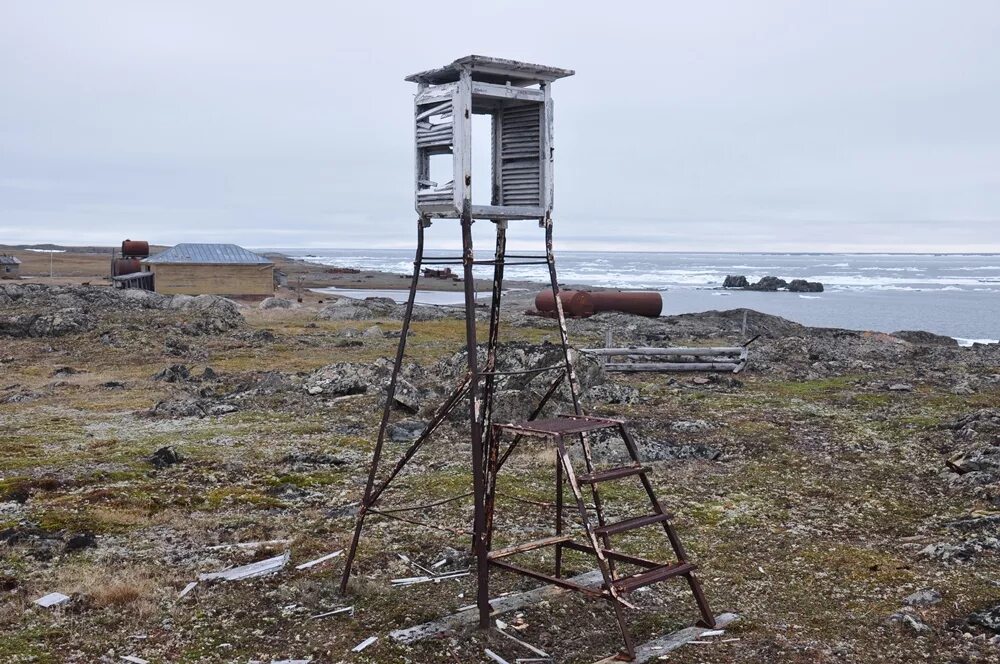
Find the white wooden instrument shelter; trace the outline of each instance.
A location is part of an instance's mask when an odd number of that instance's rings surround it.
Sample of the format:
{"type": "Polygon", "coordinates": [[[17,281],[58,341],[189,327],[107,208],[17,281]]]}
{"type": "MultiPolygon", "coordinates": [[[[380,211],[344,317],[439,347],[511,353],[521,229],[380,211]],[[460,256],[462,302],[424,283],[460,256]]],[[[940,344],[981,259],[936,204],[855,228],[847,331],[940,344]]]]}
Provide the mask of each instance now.
{"type": "Polygon", "coordinates": [[[420,216],[439,218],[460,218],[467,212],[473,219],[541,219],[551,212],[553,199],[553,147],[551,82],[575,74],[571,70],[470,54],[443,67],[414,74],[405,79],[419,84],[415,100],[415,128],[416,158],[415,207],[420,216]],[[472,114],[490,115],[492,120],[492,142],[491,205],[472,205],[472,114]],[[431,180],[431,159],[441,155],[451,155],[452,168],[447,171],[450,180],[442,182],[431,180]]]}

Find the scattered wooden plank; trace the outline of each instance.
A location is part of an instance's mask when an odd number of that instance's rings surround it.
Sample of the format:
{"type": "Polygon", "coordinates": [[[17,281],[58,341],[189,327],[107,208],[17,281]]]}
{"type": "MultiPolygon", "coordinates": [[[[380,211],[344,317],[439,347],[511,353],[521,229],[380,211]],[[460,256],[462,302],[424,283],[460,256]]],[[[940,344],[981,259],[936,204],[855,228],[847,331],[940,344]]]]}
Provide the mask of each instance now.
{"type": "Polygon", "coordinates": [[[279,540],[260,541],[237,543],[232,543],[216,545],[208,547],[208,550],[219,550],[232,548],[247,549],[254,549],[266,546],[283,546],[291,543],[292,539],[277,539],[279,540]]]}
{"type": "Polygon", "coordinates": [[[187,584],[180,592],[178,595],[178,599],[181,599],[191,592],[199,583],[196,581],[192,581],[187,584]]]}
{"type": "MultiPolygon", "coordinates": [[[[697,639],[706,633],[718,630],[694,626],[687,628],[656,638],[641,645],[636,648],[633,664],[642,664],[655,659],[666,653],[674,650],[697,639]]],[[[731,613],[724,613],[716,617],[716,628],[723,627],[738,619],[738,615],[731,613]]],[[[594,664],[614,664],[621,661],[615,655],[598,661],[594,664]]]]}
{"type": "Polygon", "coordinates": [[[507,624],[498,619],[496,621],[497,631],[509,639],[517,643],[534,654],[547,659],[551,657],[548,654],[542,650],[526,642],[521,640],[505,631],[507,624]]]}
{"type": "Polygon", "coordinates": [[[352,652],[358,653],[361,652],[377,641],[378,637],[376,636],[371,636],[366,639],[353,648],[352,647],[352,652]]]}
{"type": "Polygon", "coordinates": [[[690,363],[684,362],[668,363],[636,362],[634,363],[607,363],[605,367],[607,371],[630,372],[668,372],[723,371],[736,372],[742,368],[741,363],[719,362],[690,363]]]}
{"type": "Polygon", "coordinates": [[[510,664],[509,662],[488,648],[483,650],[486,656],[498,664],[510,664]]]}
{"type": "Polygon", "coordinates": [[[148,660],[132,655],[128,655],[126,656],[120,656],[123,661],[131,662],[133,664],[150,664],[148,660]]]}
{"type": "Polygon", "coordinates": [[[300,564],[295,567],[296,570],[300,570],[307,569],[337,557],[343,553],[343,549],[330,553],[313,560],[300,564]]]}
{"type": "MultiPolygon", "coordinates": [[[[439,619],[411,627],[395,630],[389,634],[392,639],[401,643],[413,643],[450,632],[467,625],[472,625],[478,623],[478,613],[474,611],[460,611],[439,619]]],[[[527,592],[513,594],[491,600],[494,615],[500,615],[538,602],[556,597],[568,591],[553,585],[547,585],[527,592]]],[[[598,586],[604,581],[599,569],[590,572],[570,578],[569,581],[582,585],[591,585],[598,586]]]]}
{"type": "Polygon", "coordinates": [[[619,355],[654,356],[700,356],[739,355],[746,350],[742,347],[671,347],[667,348],[647,347],[636,347],[634,348],[599,348],[581,349],[581,352],[596,355],[612,356],[619,355]]]}
{"type": "Polygon", "coordinates": [[[353,614],[354,606],[348,606],[310,616],[310,619],[318,619],[331,616],[345,613],[349,613],[353,614]]]}
{"type": "Polygon", "coordinates": [[[250,579],[280,571],[287,563],[290,556],[289,551],[284,554],[250,564],[217,572],[199,574],[199,580],[203,581],[208,580],[221,579],[229,581],[250,579]]]}

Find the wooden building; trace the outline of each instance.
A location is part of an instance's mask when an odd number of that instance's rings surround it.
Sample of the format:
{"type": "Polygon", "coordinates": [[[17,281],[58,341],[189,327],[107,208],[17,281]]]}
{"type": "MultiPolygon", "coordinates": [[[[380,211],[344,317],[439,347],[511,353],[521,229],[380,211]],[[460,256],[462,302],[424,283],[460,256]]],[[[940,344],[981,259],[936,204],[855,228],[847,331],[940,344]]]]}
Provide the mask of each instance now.
{"type": "Polygon", "coordinates": [[[141,261],[143,272],[151,272],[153,277],[153,288],[156,292],[166,294],[213,294],[231,296],[271,296],[274,290],[273,263],[269,260],[234,244],[203,244],[183,243],[141,261]]]}
{"type": "Polygon", "coordinates": [[[0,255],[0,279],[20,279],[20,268],[21,262],[17,257],[6,255],[0,255]]]}

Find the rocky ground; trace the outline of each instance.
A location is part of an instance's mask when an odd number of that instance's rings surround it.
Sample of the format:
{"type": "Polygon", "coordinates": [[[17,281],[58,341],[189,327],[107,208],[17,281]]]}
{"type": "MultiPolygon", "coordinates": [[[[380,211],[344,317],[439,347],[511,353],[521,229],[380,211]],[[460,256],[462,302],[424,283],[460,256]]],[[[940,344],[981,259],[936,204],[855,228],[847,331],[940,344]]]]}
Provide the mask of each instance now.
{"type": "MultiPolygon", "coordinates": [[[[300,570],[295,566],[346,546],[378,422],[379,407],[399,333],[400,307],[385,301],[267,302],[249,307],[216,297],[171,297],[94,287],[0,285],[0,660],[6,662],[116,662],[128,654],[154,662],[240,662],[311,658],[317,662],[477,662],[487,646],[512,661],[530,654],[496,633],[467,632],[406,647],[391,642],[388,632],[455,611],[473,600],[472,577],[398,588],[390,580],[422,574],[396,555],[444,571],[465,570],[467,537],[377,518],[370,520],[348,597],[335,593],[343,556],[300,570]],[[291,558],[280,572],[239,581],[206,580],[180,595],[200,575],[285,554],[291,558]],[[70,599],[45,609],[33,601],[55,591],[70,599]],[[371,635],[380,640],[359,654],[350,649],[371,635]],[[354,612],[314,618],[344,605],[354,612]]],[[[910,331],[892,335],[811,328],[749,311],[750,363],[744,374],[605,374],[593,360],[580,358],[588,412],[627,417],[653,470],[652,478],[701,572],[713,607],[741,614],[725,634],[672,652],[670,662],[988,662],[1000,656],[1000,346],[957,347],[950,339],[910,331]]],[[[399,454],[461,373],[465,323],[456,311],[421,307],[413,329],[387,453],[399,454]]],[[[608,607],[569,595],[508,616],[522,639],[551,653],[558,662],[589,662],[614,651],[618,641],[608,607]]],[[[743,341],[743,310],[649,319],[609,313],[570,323],[571,340],[579,349],[601,344],[609,327],[617,345],[727,345],[743,341]]],[[[541,537],[551,523],[552,455],[540,445],[527,445],[512,457],[500,482],[498,546],[541,537]]],[[[468,446],[458,412],[386,496],[395,504],[427,503],[469,490],[468,446]]],[[[697,615],[682,584],[669,582],[632,595],[629,617],[639,642],[690,623],[697,615]]],[[[556,324],[511,306],[504,325],[505,369],[557,361],[556,324]]],[[[498,418],[520,418],[545,387],[543,378],[520,375],[499,385],[498,418]]],[[[639,487],[624,481],[609,486],[604,499],[611,518],[635,515],[644,507],[639,487]]],[[[619,548],[656,557],[668,555],[661,531],[648,528],[621,538],[619,548]]],[[[468,528],[471,506],[459,500],[420,514],[455,530],[468,528]]],[[[494,573],[495,594],[534,587],[530,581],[494,573]]],[[[613,463],[620,451],[611,441],[597,441],[600,462],[613,463]]],[[[591,569],[585,557],[568,556],[568,572],[591,569]]],[[[561,394],[551,412],[569,407],[561,394]]]]}

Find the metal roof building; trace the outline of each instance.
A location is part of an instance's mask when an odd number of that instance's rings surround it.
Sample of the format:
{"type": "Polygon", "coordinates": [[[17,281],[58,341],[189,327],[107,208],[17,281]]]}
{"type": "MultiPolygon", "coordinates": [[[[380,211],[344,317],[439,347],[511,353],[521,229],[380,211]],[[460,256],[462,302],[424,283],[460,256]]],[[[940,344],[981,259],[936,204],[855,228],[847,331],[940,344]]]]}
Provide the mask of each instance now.
{"type": "Polygon", "coordinates": [[[19,271],[21,262],[16,256],[0,255],[0,278],[11,279],[19,278],[19,271]]]}
{"type": "Polygon", "coordinates": [[[233,244],[216,244],[182,243],[144,260],[143,263],[152,264],[170,263],[179,264],[200,264],[233,265],[243,264],[258,265],[272,264],[271,261],[240,246],[233,244]]]}
{"type": "Polygon", "coordinates": [[[182,243],[151,257],[142,260],[142,271],[153,273],[153,288],[157,293],[172,294],[212,294],[232,296],[271,296],[274,290],[272,261],[237,245],[231,244],[216,244],[182,243]]]}

